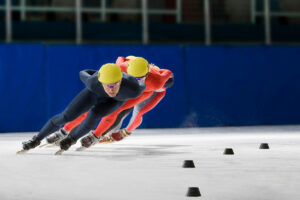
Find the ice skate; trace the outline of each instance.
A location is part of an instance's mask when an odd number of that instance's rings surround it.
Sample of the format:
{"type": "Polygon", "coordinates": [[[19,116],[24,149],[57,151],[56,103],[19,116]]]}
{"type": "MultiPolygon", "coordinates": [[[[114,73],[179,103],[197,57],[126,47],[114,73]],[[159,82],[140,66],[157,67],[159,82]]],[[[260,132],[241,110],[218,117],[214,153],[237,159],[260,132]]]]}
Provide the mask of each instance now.
{"type": "Polygon", "coordinates": [[[54,154],[56,155],[60,155],[66,150],[61,149],[59,150],[54,154]]]}
{"type": "Polygon", "coordinates": [[[47,143],[44,144],[39,146],[41,148],[51,148],[59,146],[60,145],[58,145],[55,143],[51,144],[47,143]]]}
{"type": "Polygon", "coordinates": [[[48,137],[47,137],[46,141],[47,139],[47,143],[50,145],[45,145],[46,147],[49,146],[53,147],[54,146],[58,146],[60,141],[65,138],[68,134],[68,132],[63,128],[60,129],[48,137]]]}
{"type": "Polygon", "coordinates": [[[86,147],[82,146],[80,147],[79,147],[75,150],[78,151],[83,151],[87,149],[86,147]]]}
{"type": "Polygon", "coordinates": [[[81,146],[87,148],[88,148],[93,145],[97,143],[99,139],[97,136],[96,137],[93,131],[90,131],[90,132],[86,137],[82,138],[80,142],[81,142],[81,146]]]}
{"type": "Polygon", "coordinates": [[[44,147],[49,144],[47,143],[43,144],[38,147],[40,148],[44,147]]]}
{"type": "Polygon", "coordinates": [[[18,151],[17,150],[16,154],[23,154],[29,151],[27,150],[23,150],[25,149],[18,151]]]}
{"type": "Polygon", "coordinates": [[[106,144],[115,142],[115,140],[109,135],[104,135],[106,136],[102,136],[99,140],[98,143],[101,144],[106,144]]]}
{"type": "Polygon", "coordinates": [[[118,141],[119,141],[132,134],[130,133],[132,132],[127,131],[125,128],[117,132],[111,133],[110,135],[106,136],[104,136],[101,140],[100,138],[99,143],[103,144],[112,143],[118,141]]]}
{"type": "Polygon", "coordinates": [[[54,154],[57,155],[61,155],[63,152],[68,150],[72,145],[76,143],[76,140],[70,135],[68,135],[68,136],[64,138],[64,139],[60,141],[59,146],[60,146],[60,150],[59,150],[54,154]]]}
{"type": "Polygon", "coordinates": [[[33,136],[33,138],[31,140],[23,142],[22,145],[23,145],[23,149],[17,152],[17,154],[20,154],[25,153],[31,149],[32,149],[40,145],[41,141],[36,137],[38,136],[33,136]]]}
{"type": "Polygon", "coordinates": [[[132,133],[125,128],[124,128],[120,131],[121,139],[125,139],[123,138],[130,136],[132,133]]]}

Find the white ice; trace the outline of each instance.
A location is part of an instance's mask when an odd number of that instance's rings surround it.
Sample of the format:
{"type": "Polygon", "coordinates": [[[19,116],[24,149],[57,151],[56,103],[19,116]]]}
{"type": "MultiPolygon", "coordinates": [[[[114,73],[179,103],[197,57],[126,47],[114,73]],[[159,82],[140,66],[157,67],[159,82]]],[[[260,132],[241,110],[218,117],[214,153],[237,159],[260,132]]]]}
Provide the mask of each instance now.
{"type": "Polygon", "coordinates": [[[16,155],[16,151],[21,149],[21,142],[30,139],[34,133],[20,133],[0,134],[0,200],[7,200],[101,200],[172,200],[195,199],[224,200],[296,200],[300,199],[300,126],[280,126],[276,127],[201,128],[189,129],[155,129],[137,130],[133,135],[118,143],[97,145],[83,152],[78,152],[74,150],[79,146],[79,142],[67,152],[60,156],[53,155],[59,148],[37,148],[23,155],[16,155]],[[189,187],[199,187],[202,197],[187,197],[186,194],[189,187]],[[182,168],[184,160],[193,160],[197,168],[182,168]],[[233,148],[235,155],[223,155],[224,148],[233,148]],[[270,149],[266,150],[259,149],[260,143],[269,143],[270,149]]]}

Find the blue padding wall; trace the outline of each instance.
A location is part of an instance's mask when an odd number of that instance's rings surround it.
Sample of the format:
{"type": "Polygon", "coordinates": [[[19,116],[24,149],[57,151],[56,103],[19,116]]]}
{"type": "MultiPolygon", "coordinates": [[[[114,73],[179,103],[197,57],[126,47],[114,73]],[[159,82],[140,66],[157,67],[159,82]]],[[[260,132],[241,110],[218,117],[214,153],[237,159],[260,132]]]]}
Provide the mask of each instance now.
{"type": "Polygon", "coordinates": [[[188,94],[188,102],[189,108],[187,116],[188,120],[192,126],[217,126],[262,125],[300,124],[300,81],[299,77],[300,73],[300,47],[263,47],[187,47],[185,53],[186,61],[185,65],[186,69],[186,77],[188,94]]]}
{"type": "Polygon", "coordinates": [[[167,91],[167,94],[157,107],[144,116],[144,121],[141,127],[148,128],[186,127],[197,126],[226,126],[300,124],[300,109],[298,105],[300,101],[300,47],[236,46],[217,46],[209,47],[201,46],[151,45],[147,46],[139,45],[121,45],[117,46],[109,45],[62,45],[15,44],[11,45],[0,45],[0,132],[29,131],[38,131],[50,117],[62,111],[77,93],[84,88],[78,76],[80,69],[98,69],[102,64],[115,61],[118,56],[136,55],[145,57],[151,62],[163,68],[171,69],[175,76],[175,85],[167,91]]]}
{"type": "Polygon", "coordinates": [[[2,45],[0,47],[0,103],[0,132],[19,131],[17,132],[23,131],[38,130],[38,128],[42,126],[46,119],[46,112],[45,108],[46,104],[46,72],[44,64],[45,58],[45,53],[43,45],[2,45]]]}

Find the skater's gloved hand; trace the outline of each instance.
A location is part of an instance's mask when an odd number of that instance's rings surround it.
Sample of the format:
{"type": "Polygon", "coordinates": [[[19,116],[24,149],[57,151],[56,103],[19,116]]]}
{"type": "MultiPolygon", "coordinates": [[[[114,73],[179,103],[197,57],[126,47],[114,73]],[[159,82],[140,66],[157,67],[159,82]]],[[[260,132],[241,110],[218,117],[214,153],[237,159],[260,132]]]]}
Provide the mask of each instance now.
{"type": "Polygon", "coordinates": [[[169,88],[173,86],[174,84],[174,79],[173,72],[171,76],[164,85],[164,88],[169,88]]]}

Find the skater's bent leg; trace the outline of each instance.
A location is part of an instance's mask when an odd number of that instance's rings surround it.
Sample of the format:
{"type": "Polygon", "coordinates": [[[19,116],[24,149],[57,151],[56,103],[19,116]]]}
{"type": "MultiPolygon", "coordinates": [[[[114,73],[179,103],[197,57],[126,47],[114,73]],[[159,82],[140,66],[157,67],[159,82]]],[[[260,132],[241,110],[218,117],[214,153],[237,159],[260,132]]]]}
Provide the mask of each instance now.
{"type": "Polygon", "coordinates": [[[39,140],[41,140],[46,137],[50,134],[58,130],[61,126],[62,125],[75,119],[90,108],[96,103],[96,96],[86,89],[84,89],[73,99],[66,109],[62,113],[55,116],[50,119],[41,130],[37,136],[39,140]]]}
{"type": "Polygon", "coordinates": [[[64,118],[64,114],[62,113],[63,114],[59,114],[51,118],[44,126],[40,131],[38,135],[37,136],[38,139],[41,140],[48,136],[50,134],[58,130],[63,123],[67,120],[65,119],[64,118]]]}
{"type": "Polygon", "coordinates": [[[152,96],[134,107],[134,109],[133,114],[127,127],[128,132],[129,131],[132,131],[136,129],[142,123],[143,115],[147,112],[154,108],[161,100],[165,95],[166,91],[162,91],[164,92],[155,92],[151,95],[152,96]]]}
{"type": "Polygon", "coordinates": [[[113,125],[102,134],[102,136],[106,135],[106,134],[115,132],[120,130],[121,127],[124,119],[128,116],[133,109],[133,107],[122,111],[117,117],[113,125]]]}
{"type": "Polygon", "coordinates": [[[77,140],[81,137],[85,135],[96,126],[97,122],[98,122],[99,116],[98,114],[92,111],[90,111],[84,121],[79,125],[71,131],[69,135],[71,135],[73,139],[77,140]]]}
{"type": "Polygon", "coordinates": [[[67,124],[64,125],[64,129],[69,132],[74,128],[78,126],[86,117],[88,112],[85,112],[85,113],[79,116],[79,117],[72,121],[67,123],[67,124]]]}
{"type": "Polygon", "coordinates": [[[120,101],[115,101],[117,100],[110,99],[109,101],[105,102],[101,102],[91,108],[85,120],[80,124],[76,130],[70,132],[71,138],[72,136],[75,140],[79,140],[78,139],[86,134],[95,127],[97,123],[100,118],[108,115],[112,113],[118,109],[118,108],[124,104],[124,102],[120,101]]]}

